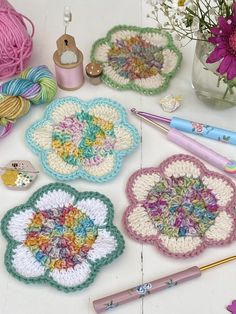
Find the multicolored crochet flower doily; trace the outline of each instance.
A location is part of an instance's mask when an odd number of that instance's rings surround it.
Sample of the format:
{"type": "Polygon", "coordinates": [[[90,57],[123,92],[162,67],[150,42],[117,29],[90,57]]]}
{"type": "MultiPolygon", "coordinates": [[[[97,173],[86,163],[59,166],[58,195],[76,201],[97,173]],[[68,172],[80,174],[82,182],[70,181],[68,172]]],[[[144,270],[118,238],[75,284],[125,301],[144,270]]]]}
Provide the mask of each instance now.
{"type": "Polygon", "coordinates": [[[116,26],[109,31],[106,37],[98,40],[93,44],[91,55],[91,59],[103,65],[103,71],[102,80],[107,84],[115,88],[122,90],[131,89],[148,95],[157,94],[161,92],[167,88],[170,80],[173,77],[180,65],[182,57],[181,53],[174,44],[171,35],[165,31],[154,28],[143,28],[132,26],[116,26]]]}
{"type": "Polygon", "coordinates": [[[1,223],[2,232],[8,242],[7,250],[5,256],[5,264],[7,269],[14,277],[27,283],[47,283],[66,292],[80,290],[92,283],[100,267],[110,263],[122,253],[124,248],[124,241],[122,235],[112,223],[113,217],[113,206],[109,199],[103,195],[95,192],[79,192],[68,185],[57,183],[44,186],[32,195],[28,202],[8,211],[1,223]]]}
{"type": "Polygon", "coordinates": [[[159,167],[151,168],[145,168],[134,173],[128,181],[127,192],[130,203],[124,214],[124,222],[126,229],[131,237],[143,243],[150,243],[166,254],[177,257],[189,257],[199,254],[205,247],[227,244],[235,239],[236,219],[235,213],[236,199],[236,188],[230,179],[218,173],[207,170],[201,162],[191,156],[185,155],[175,155],[162,162],[159,167]]]}
{"type": "Polygon", "coordinates": [[[72,180],[80,177],[91,181],[100,182],[106,181],[118,174],[122,164],[123,158],[137,147],[139,143],[139,136],[137,130],[127,122],[127,116],[123,107],[114,101],[104,98],[98,98],[87,102],[74,97],[66,97],[54,101],[47,109],[44,116],[41,120],[35,122],[26,132],[26,139],[32,149],[39,157],[44,168],[47,173],[58,180],[72,180]]]}

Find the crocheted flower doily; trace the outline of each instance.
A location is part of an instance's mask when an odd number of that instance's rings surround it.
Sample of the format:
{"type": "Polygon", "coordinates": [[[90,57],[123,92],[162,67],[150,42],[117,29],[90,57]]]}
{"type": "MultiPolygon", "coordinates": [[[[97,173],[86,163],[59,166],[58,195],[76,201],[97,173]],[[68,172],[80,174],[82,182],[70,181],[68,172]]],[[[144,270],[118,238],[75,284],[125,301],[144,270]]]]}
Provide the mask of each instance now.
{"type": "Polygon", "coordinates": [[[124,241],[122,235],[112,223],[113,217],[113,206],[109,199],[103,195],[95,192],[79,192],[68,185],[57,183],[44,186],[32,195],[28,202],[12,209],[4,217],[1,224],[2,232],[8,242],[7,250],[5,256],[5,264],[7,269],[14,277],[27,283],[47,283],[61,290],[68,292],[82,289],[92,283],[100,267],[110,263],[122,253],[124,248],[124,241]]]}
{"type": "Polygon", "coordinates": [[[137,147],[139,143],[139,136],[137,130],[127,122],[127,116],[123,107],[119,104],[109,99],[103,98],[99,98],[86,102],[74,97],[67,97],[56,100],[46,109],[44,117],[40,120],[36,121],[26,132],[26,140],[29,144],[32,150],[38,155],[45,170],[49,175],[59,180],[72,180],[80,177],[91,181],[100,182],[106,181],[117,175],[121,167],[123,158],[137,147]]]}
{"type": "Polygon", "coordinates": [[[103,71],[102,80],[108,85],[121,90],[133,89],[135,91],[149,95],[160,93],[167,88],[170,80],[173,77],[180,65],[182,57],[181,53],[174,44],[170,34],[155,28],[141,28],[133,26],[116,26],[109,31],[106,37],[98,40],[93,44],[91,55],[91,59],[103,65],[103,71]]]}
{"type": "Polygon", "coordinates": [[[209,246],[222,245],[229,243],[234,240],[236,227],[235,220],[236,188],[230,179],[218,173],[207,170],[201,162],[191,156],[185,155],[175,155],[163,161],[159,167],[151,168],[145,168],[134,173],[128,181],[127,189],[127,193],[130,203],[124,214],[124,222],[126,229],[132,238],[144,243],[150,243],[166,254],[177,257],[189,257],[198,254],[205,248],[209,246]]]}

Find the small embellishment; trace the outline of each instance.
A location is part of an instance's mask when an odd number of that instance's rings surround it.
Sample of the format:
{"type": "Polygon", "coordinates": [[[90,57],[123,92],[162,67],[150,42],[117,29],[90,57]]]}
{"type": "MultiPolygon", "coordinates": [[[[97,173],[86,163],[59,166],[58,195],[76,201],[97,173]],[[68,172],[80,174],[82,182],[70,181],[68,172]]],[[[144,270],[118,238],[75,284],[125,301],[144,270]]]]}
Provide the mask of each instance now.
{"type": "Polygon", "coordinates": [[[90,83],[92,83],[94,85],[99,85],[97,84],[101,83],[101,78],[103,71],[103,66],[101,64],[94,62],[90,62],[92,63],[87,64],[86,68],[85,68],[87,76],[88,76],[90,83]]]}
{"type": "Polygon", "coordinates": [[[3,182],[6,186],[16,186],[16,181],[18,177],[19,173],[19,171],[17,170],[7,170],[4,172],[5,173],[1,175],[3,182]]]}
{"type": "Polygon", "coordinates": [[[233,160],[229,161],[226,165],[225,164],[224,171],[231,174],[235,174],[236,172],[236,162],[233,160]]]}
{"type": "Polygon", "coordinates": [[[57,53],[59,57],[60,63],[63,65],[72,65],[77,63],[78,61],[78,49],[76,46],[75,40],[73,36],[67,34],[63,34],[57,41],[57,49],[58,47],[57,53]]]}
{"type": "Polygon", "coordinates": [[[1,172],[2,172],[1,177],[4,184],[6,186],[11,189],[19,190],[24,189],[29,187],[36,178],[38,173],[30,162],[25,160],[13,160],[8,163],[5,167],[0,168],[1,172]]]}
{"type": "Polygon", "coordinates": [[[92,63],[87,64],[86,69],[86,74],[90,77],[94,78],[99,76],[102,75],[103,69],[102,65],[98,63],[94,62],[90,62],[92,63]]]}
{"type": "Polygon", "coordinates": [[[213,131],[214,131],[214,127],[204,124],[195,122],[191,122],[192,128],[192,133],[194,133],[198,135],[202,135],[206,134],[206,135],[213,131]]]}
{"type": "Polygon", "coordinates": [[[92,48],[91,57],[92,61],[102,64],[103,68],[102,80],[108,85],[121,90],[131,89],[144,94],[150,95],[160,93],[168,87],[170,79],[175,75],[180,65],[182,57],[181,53],[175,45],[170,34],[157,28],[143,28],[131,26],[117,26],[110,30],[105,38],[100,39],[95,42],[92,48]]]}
{"type": "Polygon", "coordinates": [[[90,181],[101,182],[105,182],[118,174],[122,164],[123,158],[134,150],[139,145],[139,136],[137,131],[133,126],[128,123],[126,113],[123,107],[117,103],[109,99],[99,98],[86,102],[74,97],[66,97],[55,101],[47,108],[44,118],[36,122],[27,130],[26,139],[33,151],[39,155],[46,172],[57,180],[72,180],[78,178],[83,178],[90,181]]]}
{"type": "Polygon", "coordinates": [[[77,63],[78,58],[76,54],[77,53],[72,52],[74,51],[66,50],[68,51],[64,51],[60,57],[61,64],[73,64],[77,63]]]}
{"type": "Polygon", "coordinates": [[[236,300],[234,300],[231,305],[230,304],[227,308],[227,310],[233,314],[236,314],[236,300]]]}
{"type": "Polygon", "coordinates": [[[230,138],[232,137],[228,136],[223,135],[221,138],[219,135],[218,140],[219,141],[223,143],[227,143],[232,139],[230,138]]]}
{"type": "Polygon", "coordinates": [[[122,235],[112,223],[113,213],[113,206],[109,199],[103,195],[95,192],[85,192],[81,193],[66,184],[53,183],[43,187],[33,194],[26,204],[14,208],[7,212],[1,223],[2,233],[9,242],[5,262],[7,270],[17,278],[27,283],[44,282],[66,292],[80,290],[88,286],[94,279],[101,266],[110,263],[122,253],[124,248],[124,241],[122,235]]]}
{"type": "Polygon", "coordinates": [[[128,181],[127,192],[130,203],[124,214],[124,220],[125,227],[129,235],[136,240],[142,243],[149,243],[155,245],[161,252],[174,257],[191,257],[198,254],[208,246],[224,245],[233,241],[236,228],[235,221],[235,210],[236,188],[232,181],[223,175],[207,170],[201,162],[195,158],[187,155],[175,155],[162,162],[159,167],[153,168],[144,168],[134,173],[128,181]]]}
{"type": "Polygon", "coordinates": [[[161,98],[160,102],[161,108],[162,106],[163,111],[168,112],[170,112],[169,113],[177,110],[181,105],[183,100],[182,96],[178,96],[168,95],[162,98],[161,98]]]}
{"type": "Polygon", "coordinates": [[[170,281],[169,279],[167,283],[166,281],[166,285],[168,289],[169,288],[173,287],[177,285],[177,281],[173,281],[171,278],[170,281]]]}
{"type": "Polygon", "coordinates": [[[119,304],[117,303],[113,303],[113,300],[111,300],[111,301],[105,304],[105,311],[107,311],[115,308],[119,306],[119,304]]]}
{"type": "Polygon", "coordinates": [[[150,294],[150,290],[152,289],[152,284],[150,283],[147,283],[140,285],[135,288],[134,287],[134,291],[140,296],[138,297],[144,297],[149,294],[150,294]]]}

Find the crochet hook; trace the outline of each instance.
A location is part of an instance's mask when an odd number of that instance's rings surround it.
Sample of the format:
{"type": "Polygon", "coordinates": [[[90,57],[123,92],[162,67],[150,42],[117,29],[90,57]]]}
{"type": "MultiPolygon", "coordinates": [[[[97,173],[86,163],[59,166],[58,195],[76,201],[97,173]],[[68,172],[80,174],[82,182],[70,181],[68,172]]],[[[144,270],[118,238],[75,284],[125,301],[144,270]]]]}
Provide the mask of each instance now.
{"type": "Polygon", "coordinates": [[[157,115],[150,113],[141,111],[137,111],[137,113],[141,116],[157,121],[165,123],[170,125],[171,128],[174,128],[178,130],[190,133],[219,141],[236,145],[236,132],[201,123],[188,120],[176,117],[168,118],[157,115]]]}
{"type": "Polygon", "coordinates": [[[173,128],[169,129],[161,124],[155,122],[149,118],[140,115],[138,111],[134,108],[130,110],[132,112],[147,122],[153,125],[167,134],[167,138],[171,141],[195,155],[201,158],[216,167],[231,175],[236,177],[236,162],[225,157],[214,151],[210,149],[204,145],[185,135],[179,131],[173,128]]]}
{"type": "Polygon", "coordinates": [[[115,308],[118,306],[140,298],[153,293],[163,290],[167,288],[173,287],[181,283],[201,276],[202,272],[225,263],[235,260],[236,256],[232,256],[222,260],[200,267],[194,266],[180,272],[146,283],[112,295],[106,297],[95,301],[93,303],[94,308],[97,314],[102,313],[110,309],[115,308]]]}

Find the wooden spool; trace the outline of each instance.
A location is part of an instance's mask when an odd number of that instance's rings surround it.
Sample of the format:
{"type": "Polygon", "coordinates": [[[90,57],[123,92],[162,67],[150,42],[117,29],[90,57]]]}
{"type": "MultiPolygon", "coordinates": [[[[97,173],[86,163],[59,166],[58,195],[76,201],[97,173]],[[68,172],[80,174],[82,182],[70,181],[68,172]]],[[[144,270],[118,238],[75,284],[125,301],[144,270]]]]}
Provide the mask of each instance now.
{"type": "Polygon", "coordinates": [[[57,49],[54,53],[53,58],[55,65],[56,74],[57,82],[59,87],[65,90],[75,90],[79,88],[83,85],[84,80],[83,73],[83,54],[76,46],[75,40],[73,36],[67,34],[63,34],[57,41],[57,49]]]}

